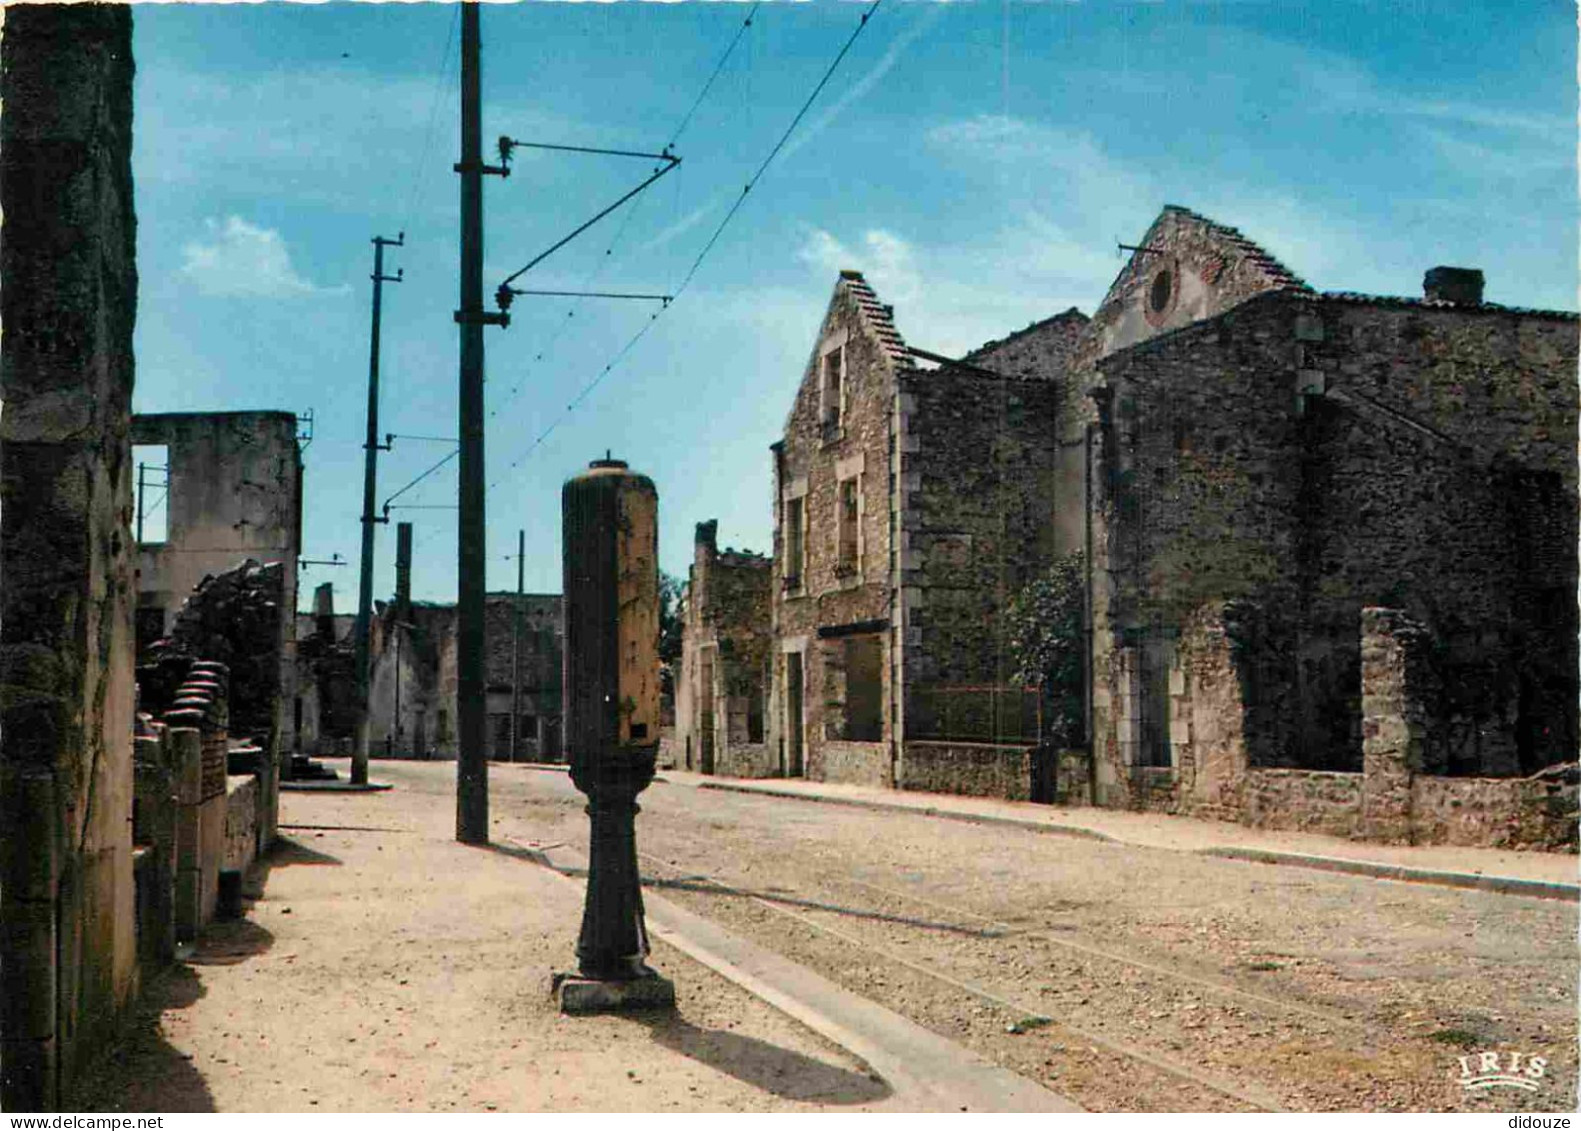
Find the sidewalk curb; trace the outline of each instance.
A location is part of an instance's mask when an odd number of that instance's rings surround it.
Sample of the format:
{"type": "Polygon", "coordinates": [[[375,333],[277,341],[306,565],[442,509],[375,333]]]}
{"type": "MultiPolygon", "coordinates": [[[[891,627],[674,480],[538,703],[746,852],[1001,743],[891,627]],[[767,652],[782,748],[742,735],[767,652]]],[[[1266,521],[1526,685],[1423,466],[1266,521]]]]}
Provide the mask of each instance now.
{"type": "MultiPolygon", "coordinates": [[[[892,1098],[916,1111],[1031,1112],[1083,1112],[1071,1099],[980,1057],[969,1050],[801,966],[645,889],[643,895],[648,929],[655,936],[826,1038],[868,1064],[892,1088],[892,1098]]],[[[509,842],[567,881],[581,886],[587,861],[579,851],[562,846],[532,848],[509,842]]]]}
{"type": "Polygon", "coordinates": [[[882,811],[910,813],[973,823],[1018,827],[1037,832],[1089,839],[1113,844],[1185,852],[1205,856],[1298,867],[1382,879],[1484,891],[1491,893],[1581,902],[1581,885],[1489,874],[1446,871],[1363,860],[1227,845],[1179,849],[1130,841],[1081,826],[1066,825],[1021,818],[953,810],[927,805],[914,805],[766,787],[733,782],[702,781],[691,788],[765,796],[882,811]]]}
{"type": "Polygon", "coordinates": [[[915,805],[801,792],[723,782],[701,782],[692,787],[701,790],[714,790],[797,800],[881,811],[909,813],[973,823],[1011,826],[1053,835],[1068,836],[1116,844],[1126,843],[1108,834],[1082,827],[990,814],[980,814],[922,805],[915,805]]]}
{"type": "Polygon", "coordinates": [[[1244,861],[1301,867],[1317,870],[1366,876],[1374,878],[1486,891],[1503,894],[1581,902],[1581,886],[1554,882],[1486,874],[1443,871],[1344,858],[1329,857],[1234,846],[1216,846],[1194,850],[1195,854],[1244,861]]]}

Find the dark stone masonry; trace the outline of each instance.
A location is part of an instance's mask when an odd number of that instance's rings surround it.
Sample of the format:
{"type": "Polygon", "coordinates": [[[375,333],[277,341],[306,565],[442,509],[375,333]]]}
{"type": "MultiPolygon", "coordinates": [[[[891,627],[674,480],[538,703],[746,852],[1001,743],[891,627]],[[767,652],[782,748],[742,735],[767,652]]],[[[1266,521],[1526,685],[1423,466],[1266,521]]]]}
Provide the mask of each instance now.
{"type": "MultiPolygon", "coordinates": [[[[1012,797],[1045,796],[1386,840],[1549,847],[1575,843],[1577,709],[1576,315],[1488,304],[1481,271],[1450,266],[1428,270],[1421,299],[1316,292],[1242,233],[1175,205],[1164,208],[1091,317],[1071,309],[952,361],[911,345],[860,272],[841,272],[774,457],[775,542],[770,590],[766,750],[726,770],[710,745],[698,768],[1012,797]],[[1018,686],[1003,614],[1027,584],[1069,555],[1085,564],[1085,745],[1065,751],[1048,747],[1040,688],[1018,686]]],[[[732,611],[732,632],[755,639],[763,622],[732,611]]],[[[699,647],[708,627],[687,623],[699,647]]]]}

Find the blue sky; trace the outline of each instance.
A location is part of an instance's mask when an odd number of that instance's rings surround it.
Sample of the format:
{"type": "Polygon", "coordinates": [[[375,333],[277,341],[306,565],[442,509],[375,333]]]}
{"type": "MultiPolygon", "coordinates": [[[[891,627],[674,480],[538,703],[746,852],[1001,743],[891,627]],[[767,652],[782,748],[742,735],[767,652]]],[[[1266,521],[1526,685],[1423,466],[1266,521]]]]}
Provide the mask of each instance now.
{"type": "MultiPolygon", "coordinates": [[[[1165,203],[1179,203],[1240,228],[1318,288],[1416,295],[1425,268],[1442,263],[1482,267],[1490,302],[1576,308],[1576,14],[1566,3],[884,3],[676,303],[655,319],[652,303],[518,298],[509,330],[487,330],[489,588],[514,588],[516,530],[527,530],[526,588],[559,591],[559,485],[607,449],[653,477],[660,493],[662,567],[684,577],[696,521],[719,518],[721,544],[766,550],[771,540],[770,458],[839,268],[863,269],[913,345],[952,355],[1073,305],[1090,312],[1121,265],[1114,244],[1138,237],[1165,203]]],[[[305,555],[353,563],[305,573],[302,594],[330,579],[342,611],[355,607],[373,237],[406,231],[406,246],[386,254],[407,280],[384,290],[381,433],[456,436],[458,22],[454,6],[429,4],[167,5],[137,7],[134,169],[139,223],[137,411],[314,410],[315,436],[306,452],[305,555]]],[[[745,4],[488,4],[482,12],[484,137],[652,151],[670,141],[750,9],[745,4]]],[[[674,145],[682,166],[517,283],[536,288],[672,292],[859,20],[865,4],[764,4],[674,145]]],[[[486,291],[647,174],[642,160],[518,151],[511,178],[486,181],[486,291]]],[[[454,462],[400,498],[416,531],[414,595],[448,602],[455,594],[455,511],[454,462]]],[[[400,438],[380,462],[381,501],[448,452],[445,445],[400,438]]],[[[374,592],[393,590],[394,528],[379,529],[374,592]]]]}

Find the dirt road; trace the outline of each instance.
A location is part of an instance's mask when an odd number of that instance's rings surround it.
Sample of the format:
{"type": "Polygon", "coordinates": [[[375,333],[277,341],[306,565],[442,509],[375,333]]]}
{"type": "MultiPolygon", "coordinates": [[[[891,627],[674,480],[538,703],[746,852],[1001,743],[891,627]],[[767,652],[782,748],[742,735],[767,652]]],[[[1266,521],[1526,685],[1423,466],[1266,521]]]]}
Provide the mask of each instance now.
{"type": "MultiPolygon", "coordinates": [[[[1570,1110],[1576,1095],[1576,904],[1383,881],[892,813],[697,789],[659,780],[642,797],[638,847],[655,891],[1092,1110],[1570,1110]],[[1535,1090],[1466,1090],[1458,1058],[1486,1050],[1547,1059],[1535,1090]]],[[[662,944],[653,959],[679,986],[679,1020],[562,1019],[543,992],[548,969],[568,965],[580,907],[577,889],[527,857],[541,846],[586,843],[584,801],[561,772],[500,765],[491,768],[492,850],[465,849],[452,841],[454,765],[379,762],[374,775],[397,786],[383,795],[286,795],[284,819],[295,846],[277,860],[250,918],[210,938],[121,1063],[107,1064],[78,1110],[822,1110],[893,1106],[895,1097],[855,1059],[662,944]]]]}

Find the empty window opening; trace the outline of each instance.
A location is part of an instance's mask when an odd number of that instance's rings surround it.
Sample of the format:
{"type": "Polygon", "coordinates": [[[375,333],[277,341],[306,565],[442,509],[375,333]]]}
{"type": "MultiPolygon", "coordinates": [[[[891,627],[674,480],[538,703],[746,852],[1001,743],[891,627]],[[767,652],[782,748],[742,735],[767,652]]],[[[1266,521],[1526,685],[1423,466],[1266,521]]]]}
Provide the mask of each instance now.
{"type": "Polygon", "coordinates": [[[498,759],[504,759],[509,758],[511,751],[511,719],[508,713],[491,713],[488,717],[489,726],[492,733],[494,757],[498,759]]]}
{"type": "Polygon", "coordinates": [[[882,637],[876,633],[848,637],[844,642],[845,676],[845,739],[852,741],[875,742],[882,740],[882,680],[883,652],[882,637]]]}
{"type": "Polygon", "coordinates": [[[844,347],[840,346],[822,356],[822,371],[821,420],[825,439],[837,437],[842,424],[844,388],[843,361],[844,347]]]}
{"type": "Polygon", "coordinates": [[[1171,273],[1167,270],[1161,270],[1154,278],[1150,290],[1149,301],[1151,309],[1156,313],[1161,313],[1165,311],[1169,304],[1173,294],[1173,279],[1171,273]]]}
{"type": "Polygon", "coordinates": [[[135,522],[134,533],[138,543],[162,543],[168,540],[169,449],[167,445],[133,445],[133,451],[135,522]]]}
{"type": "Polygon", "coordinates": [[[785,507],[784,531],[785,547],[784,584],[788,591],[800,590],[804,563],[804,507],[802,498],[787,500],[785,507]]]}
{"type": "Polygon", "coordinates": [[[837,572],[843,575],[854,574],[859,568],[859,539],[858,532],[859,502],[858,479],[852,478],[841,481],[839,485],[838,518],[838,543],[837,572]]]}
{"type": "Polygon", "coordinates": [[[788,777],[805,776],[803,715],[804,707],[804,687],[803,658],[800,652],[792,652],[785,655],[785,691],[784,710],[785,760],[783,768],[788,777]]]}
{"type": "Polygon", "coordinates": [[[1135,765],[1139,767],[1169,768],[1173,763],[1169,729],[1169,678],[1170,642],[1148,638],[1138,651],[1134,689],[1138,715],[1135,765]]]}
{"type": "Polygon", "coordinates": [[[764,724],[763,695],[760,687],[752,687],[747,697],[747,742],[753,744],[761,744],[764,740],[764,724]]]}

